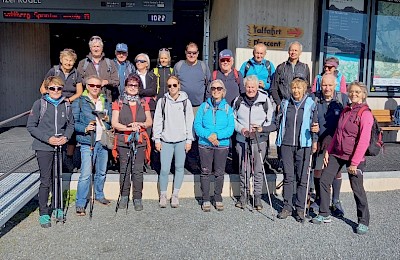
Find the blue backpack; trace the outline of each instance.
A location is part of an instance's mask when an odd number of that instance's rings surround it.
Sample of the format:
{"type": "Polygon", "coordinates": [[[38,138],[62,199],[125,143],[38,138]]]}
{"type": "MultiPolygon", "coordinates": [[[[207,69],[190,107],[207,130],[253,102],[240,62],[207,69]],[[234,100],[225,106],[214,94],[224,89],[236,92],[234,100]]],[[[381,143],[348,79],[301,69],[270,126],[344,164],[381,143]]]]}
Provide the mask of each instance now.
{"type": "Polygon", "coordinates": [[[394,116],[394,123],[396,126],[400,126],[400,106],[397,106],[393,116],[394,116]]]}

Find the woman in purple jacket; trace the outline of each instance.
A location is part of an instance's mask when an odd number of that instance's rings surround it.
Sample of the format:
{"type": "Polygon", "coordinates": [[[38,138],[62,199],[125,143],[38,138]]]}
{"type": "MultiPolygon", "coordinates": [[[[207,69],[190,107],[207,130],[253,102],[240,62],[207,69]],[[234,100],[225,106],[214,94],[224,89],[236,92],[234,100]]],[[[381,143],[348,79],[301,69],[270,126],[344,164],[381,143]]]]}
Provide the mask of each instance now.
{"type": "Polygon", "coordinates": [[[363,184],[363,173],[365,166],[365,154],[370,142],[372,126],[374,121],[371,111],[367,109],[362,112],[361,116],[358,115],[359,110],[366,106],[367,90],[366,86],[362,83],[358,82],[352,82],[348,88],[348,94],[351,104],[345,108],[340,117],[334,137],[325,154],[324,162],[325,168],[320,179],[321,195],[321,202],[319,215],[312,219],[312,223],[317,224],[332,222],[329,214],[330,186],[337,173],[343,166],[347,167],[350,182],[356,203],[357,209],[358,225],[356,231],[359,234],[367,234],[370,218],[367,199],[363,184]]]}

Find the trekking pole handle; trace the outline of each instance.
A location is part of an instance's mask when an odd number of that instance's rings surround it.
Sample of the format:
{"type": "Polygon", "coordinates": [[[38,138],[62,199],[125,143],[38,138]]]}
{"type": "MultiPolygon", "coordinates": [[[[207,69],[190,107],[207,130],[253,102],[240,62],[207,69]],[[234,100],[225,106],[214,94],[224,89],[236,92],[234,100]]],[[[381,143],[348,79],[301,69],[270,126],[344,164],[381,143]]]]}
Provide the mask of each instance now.
{"type": "Polygon", "coordinates": [[[258,135],[259,135],[258,131],[255,131],[255,137],[257,145],[258,151],[258,152],[262,152],[259,142],[259,138],[258,135]]]}
{"type": "Polygon", "coordinates": [[[95,141],[95,134],[93,130],[88,131],[90,132],[91,144],[91,145],[90,149],[93,150],[94,149],[95,141]]]}

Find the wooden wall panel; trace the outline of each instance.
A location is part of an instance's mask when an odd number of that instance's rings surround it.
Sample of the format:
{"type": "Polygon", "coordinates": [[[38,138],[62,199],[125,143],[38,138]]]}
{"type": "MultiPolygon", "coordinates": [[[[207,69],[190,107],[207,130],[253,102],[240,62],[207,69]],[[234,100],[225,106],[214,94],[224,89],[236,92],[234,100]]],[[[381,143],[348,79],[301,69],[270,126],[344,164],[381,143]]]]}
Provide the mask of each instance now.
{"type": "MultiPolygon", "coordinates": [[[[34,101],[40,97],[39,88],[45,74],[50,67],[50,37],[49,24],[0,23],[0,37],[1,41],[0,50],[0,121],[1,121],[26,111],[30,109],[34,101]]],[[[26,123],[26,117],[9,124],[10,125],[22,125],[26,123]]]]}

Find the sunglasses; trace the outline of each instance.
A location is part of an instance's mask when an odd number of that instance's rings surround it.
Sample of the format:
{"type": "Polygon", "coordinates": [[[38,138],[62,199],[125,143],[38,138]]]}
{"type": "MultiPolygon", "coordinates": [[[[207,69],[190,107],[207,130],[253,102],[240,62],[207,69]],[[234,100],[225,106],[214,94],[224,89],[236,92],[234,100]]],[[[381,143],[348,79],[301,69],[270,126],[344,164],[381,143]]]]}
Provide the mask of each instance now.
{"type": "Polygon", "coordinates": [[[324,68],[328,68],[329,70],[335,67],[333,66],[324,66],[324,68]]]}
{"type": "Polygon", "coordinates": [[[195,51],[186,51],[186,54],[190,55],[194,55],[198,54],[198,51],[194,52],[195,51]]]}
{"type": "Polygon", "coordinates": [[[74,50],[69,48],[66,48],[62,51],[72,52],[70,53],[75,53],[75,51],[74,50]]]}
{"type": "Polygon", "coordinates": [[[148,61],[144,60],[136,60],[136,63],[146,63],[148,61]]]}
{"type": "Polygon", "coordinates": [[[215,90],[222,91],[223,89],[223,87],[211,87],[211,91],[217,91],[215,90]]]}
{"type": "Polygon", "coordinates": [[[102,40],[99,36],[93,36],[90,38],[90,41],[97,40],[103,41],[102,40]]]}
{"type": "Polygon", "coordinates": [[[139,84],[127,84],[126,87],[135,88],[139,89],[137,88],[139,88],[139,84]]]}
{"type": "Polygon", "coordinates": [[[129,54],[127,52],[117,51],[117,55],[124,55],[124,56],[129,54]]]}
{"type": "Polygon", "coordinates": [[[158,50],[160,51],[164,51],[169,52],[169,49],[165,48],[161,48],[161,49],[158,50]]]}
{"type": "Polygon", "coordinates": [[[51,91],[62,91],[63,87],[61,86],[52,86],[47,88],[51,91]]]}
{"type": "Polygon", "coordinates": [[[224,58],[220,59],[220,61],[221,63],[226,62],[230,62],[230,58],[224,58]]]}
{"type": "Polygon", "coordinates": [[[173,88],[171,87],[177,88],[178,86],[178,84],[174,83],[175,84],[170,84],[166,85],[169,87],[167,88],[173,88]]]}
{"type": "Polygon", "coordinates": [[[89,86],[91,88],[97,88],[99,89],[103,86],[96,84],[87,84],[87,86],[89,86]]]}

